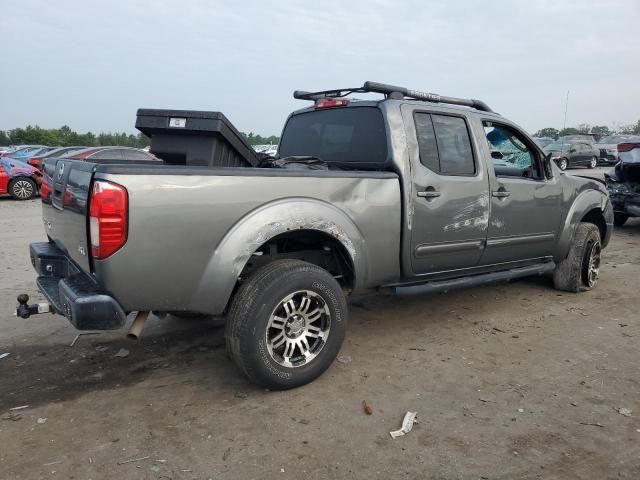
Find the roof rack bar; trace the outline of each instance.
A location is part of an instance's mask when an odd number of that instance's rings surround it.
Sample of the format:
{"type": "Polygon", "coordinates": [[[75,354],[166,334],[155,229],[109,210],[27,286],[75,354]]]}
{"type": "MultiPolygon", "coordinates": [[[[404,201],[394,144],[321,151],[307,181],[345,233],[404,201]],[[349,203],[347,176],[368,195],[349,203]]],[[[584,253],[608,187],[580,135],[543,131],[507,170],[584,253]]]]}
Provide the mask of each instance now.
{"type": "Polygon", "coordinates": [[[342,97],[348,95],[352,93],[363,93],[366,91],[361,87],[356,87],[352,88],[348,88],[328,90],[316,92],[312,92],[302,91],[298,90],[294,91],[293,96],[295,99],[310,100],[316,100],[325,98],[338,97],[342,97]]]}
{"type": "Polygon", "coordinates": [[[406,97],[436,103],[441,103],[465,106],[488,112],[494,112],[484,101],[473,99],[463,99],[459,98],[442,96],[437,94],[422,92],[401,87],[369,81],[366,81],[362,87],[337,89],[314,92],[301,91],[297,90],[293,93],[294,98],[304,100],[310,100],[314,101],[319,99],[341,97],[354,93],[366,93],[371,92],[384,94],[387,98],[401,98],[406,97]]]}
{"type": "Polygon", "coordinates": [[[471,107],[482,111],[493,112],[491,108],[483,101],[474,99],[465,99],[453,97],[442,96],[437,94],[422,92],[401,87],[379,83],[378,82],[366,81],[362,89],[369,92],[375,92],[387,95],[397,92],[406,97],[437,103],[442,103],[465,106],[471,107]]]}

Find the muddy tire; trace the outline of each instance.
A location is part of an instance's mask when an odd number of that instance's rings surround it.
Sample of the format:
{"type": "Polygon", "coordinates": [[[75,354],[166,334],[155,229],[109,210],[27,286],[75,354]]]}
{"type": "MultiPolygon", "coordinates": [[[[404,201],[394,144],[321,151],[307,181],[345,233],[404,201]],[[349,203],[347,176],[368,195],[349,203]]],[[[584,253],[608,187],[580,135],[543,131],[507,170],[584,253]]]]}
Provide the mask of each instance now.
{"type": "Polygon", "coordinates": [[[577,228],[567,257],[556,266],[553,277],[555,289],[571,292],[579,292],[589,290],[596,286],[598,278],[600,264],[601,244],[600,231],[596,225],[589,223],[580,223],[577,228]]]}
{"type": "Polygon", "coordinates": [[[15,177],[9,184],[8,192],[14,199],[19,200],[29,200],[35,198],[37,194],[38,190],[35,181],[30,178],[26,177],[15,177]]]}
{"type": "Polygon", "coordinates": [[[225,335],[229,353],[242,372],[254,382],[262,387],[275,390],[290,389],[313,381],[329,367],[339,352],[346,332],[347,306],[345,297],[340,286],[330,273],[315,265],[297,260],[277,260],[259,269],[242,285],[235,295],[227,319],[225,335]]]}
{"type": "Polygon", "coordinates": [[[624,225],[627,221],[629,219],[629,215],[622,213],[620,213],[614,212],[614,224],[616,227],[620,227],[624,225]]]}

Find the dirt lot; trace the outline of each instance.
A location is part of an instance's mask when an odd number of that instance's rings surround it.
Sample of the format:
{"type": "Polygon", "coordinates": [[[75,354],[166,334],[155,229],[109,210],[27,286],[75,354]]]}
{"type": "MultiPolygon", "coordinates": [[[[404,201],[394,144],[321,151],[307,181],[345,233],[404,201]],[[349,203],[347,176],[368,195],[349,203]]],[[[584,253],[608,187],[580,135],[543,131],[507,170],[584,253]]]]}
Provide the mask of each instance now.
{"type": "Polygon", "coordinates": [[[68,346],[77,334],[63,318],[50,315],[21,320],[11,315],[17,293],[24,291],[39,299],[27,253],[27,242],[43,239],[38,202],[17,202],[0,198],[0,353],[11,352],[0,361],[0,479],[62,478],[67,479],[241,479],[410,478],[443,479],[640,479],[640,329],[638,283],[640,276],[640,221],[617,230],[606,253],[599,288],[577,296],[551,290],[549,279],[534,279],[438,295],[409,298],[375,297],[352,305],[347,339],[338,361],[315,383],[289,392],[264,392],[246,381],[226,358],[222,328],[208,321],[153,320],[138,344],[125,341],[123,331],[81,337],[73,348],[68,346]],[[419,422],[409,435],[392,441],[388,431],[398,429],[405,411],[417,411],[419,422]],[[373,416],[363,414],[362,400],[373,406],[373,416]],[[122,347],[130,352],[126,359],[114,356],[122,347]],[[630,417],[617,412],[621,408],[631,409],[630,417]]]}

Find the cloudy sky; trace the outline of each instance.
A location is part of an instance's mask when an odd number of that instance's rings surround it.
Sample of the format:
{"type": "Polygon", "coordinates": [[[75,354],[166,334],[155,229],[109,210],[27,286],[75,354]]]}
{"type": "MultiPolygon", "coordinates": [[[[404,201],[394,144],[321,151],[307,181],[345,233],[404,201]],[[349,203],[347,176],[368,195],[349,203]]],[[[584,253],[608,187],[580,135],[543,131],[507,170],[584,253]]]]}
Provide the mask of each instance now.
{"type": "Polygon", "coordinates": [[[326,0],[314,2],[262,1],[172,1],[0,0],[0,130],[33,124],[53,128],[66,124],[79,131],[133,131],[137,107],[213,110],[223,111],[239,129],[267,135],[279,133],[288,112],[304,104],[290,96],[294,89],[314,90],[359,85],[367,79],[448,95],[479,98],[532,132],[544,126],[562,126],[565,96],[570,89],[568,126],[581,123],[615,125],[634,123],[640,118],[640,8],[639,0],[439,1],[326,0]]]}

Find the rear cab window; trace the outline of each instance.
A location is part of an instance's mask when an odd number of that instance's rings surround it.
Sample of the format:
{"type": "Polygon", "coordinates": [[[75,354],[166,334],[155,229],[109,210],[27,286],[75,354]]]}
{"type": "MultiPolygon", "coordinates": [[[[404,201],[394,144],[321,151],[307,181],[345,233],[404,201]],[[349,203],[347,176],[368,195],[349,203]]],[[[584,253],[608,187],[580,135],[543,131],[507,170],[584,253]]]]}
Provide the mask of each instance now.
{"type": "Polygon", "coordinates": [[[295,156],[312,156],[337,167],[350,168],[385,169],[389,164],[386,129],[382,113],[377,107],[367,106],[351,106],[335,108],[319,109],[292,115],[287,122],[283,131],[277,155],[281,158],[295,156]]]}
{"type": "Polygon", "coordinates": [[[430,170],[441,175],[452,176],[474,176],[477,170],[468,127],[465,118],[457,116],[422,112],[415,112],[414,119],[419,147],[420,162],[430,170]]]}

